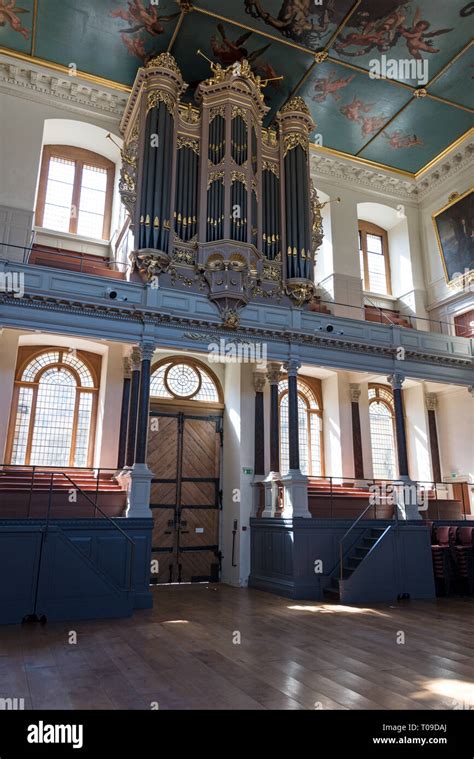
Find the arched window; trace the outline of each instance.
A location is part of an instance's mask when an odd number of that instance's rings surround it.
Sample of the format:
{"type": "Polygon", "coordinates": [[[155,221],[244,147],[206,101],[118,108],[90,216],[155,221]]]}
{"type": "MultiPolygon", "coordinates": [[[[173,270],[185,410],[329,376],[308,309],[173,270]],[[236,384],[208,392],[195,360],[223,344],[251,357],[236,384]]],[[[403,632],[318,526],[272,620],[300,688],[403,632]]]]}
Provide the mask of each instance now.
{"type": "Polygon", "coordinates": [[[150,394],[152,398],[158,398],[168,400],[192,401],[208,403],[220,403],[222,399],[222,394],[218,381],[210,370],[196,360],[185,360],[181,358],[167,359],[159,363],[153,370],[150,383],[150,394]]]}
{"type": "MultiPolygon", "coordinates": [[[[320,476],[324,474],[323,458],[322,419],[322,404],[320,394],[316,394],[308,384],[302,380],[298,378],[298,417],[299,439],[300,467],[302,473],[311,476],[320,476]]],[[[280,432],[280,468],[281,474],[287,473],[289,468],[289,436],[288,413],[288,380],[283,380],[279,384],[280,432]]]]}
{"type": "Polygon", "coordinates": [[[10,460],[12,465],[35,465],[51,467],[86,467],[91,465],[93,425],[96,411],[97,389],[94,373],[81,355],[66,349],[50,349],[29,359],[17,374],[15,386],[15,402],[13,406],[13,429],[10,460]]]}
{"type": "Polygon", "coordinates": [[[108,159],[94,152],[70,146],[54,145],[44,146],[36,212],[36,226],[56,231],[76,234],[97,239],[110,239],[110,233],[115,171],[115,164],[108,159]]]}
{"type": "Polygon", "coordinates": [[[394,430],[394,414],[393,395],[391,389],[382,385],[370,385],[369,390],[369,412],[373,470],[374,478],[387,479],[397,479],[396,448],[394,430]]]}

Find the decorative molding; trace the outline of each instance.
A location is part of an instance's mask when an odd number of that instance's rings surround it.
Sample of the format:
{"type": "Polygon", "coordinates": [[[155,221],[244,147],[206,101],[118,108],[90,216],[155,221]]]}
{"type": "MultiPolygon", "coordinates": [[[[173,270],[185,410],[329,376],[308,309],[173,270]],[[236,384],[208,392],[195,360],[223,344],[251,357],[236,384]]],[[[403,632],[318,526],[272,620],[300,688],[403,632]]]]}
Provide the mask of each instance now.
{"type": "Polygon", "coordinates": [[[140,371],[141,367],[141,355],[139,347],[134,347],[131,352],[130,357],[130,363],[132,371],[140,371]]]}
{"type": "Polygon", "coordinates": [[[296,377],[301,366],[301,362],[297,359],[291,359],[284,363],[284,368],[289,378],[290,377],[296,377]]]}
{"type": "Polygon", "coordinates": [[[358,403],[361,395],[361,390],[359,385],[351,383],[350,385],[350,389],[351,403],[359,404],[358,403]]]}
{"type": "Polygon", "coordinates": [[[425,399],[426,407],[428,411],[436,411],[438,403],[437,394],[435,393],[430,393],[426,394],[425,399]]]}
{"type": "Polygon", "coordinates": [[[459,172],[471,165],[474,154],[474,143],[468,135],[465,142],[450,153],[441,161],[420,176],[411,178],[390,169],[376,168],[364,163],[320,152],[313,148],[310,152],[311,170],[313,178],[323,177],[333,180],[336,179],[385,194],[418,202],[422,199],[434,188],[439,189],[440,183],[452,178],[459,172]]]}
{"type": "Polygon", "coordinates": [[[388,376],[387,379],[393,390],[401,390],[404,382],[405,378],[402,374],[396,373],[395,374],[388,376]]]}
{"type": "Polygon", "coordinates": [[[117,121],[122,117],[128,98],[127,93],[92,85],[78,76],[66,76],[29,63],[10,60],[2,55],[0,59],[0,89],[8,93],[26,97],[32,100],[58,101],[75,109],[86,110],[110,117],[117,121]]]}
{"type": "Polygon", "coordinates": [[[267,368],[267,378],[270,385],[278,385],[282,378],[282,374],[281,365],[278,363],[270,363],[267,368]]]}
{"type": "Polygon", "coordinates": [[[261,372],[254,372],[253,377],[254,388],[256,393],[263,393],[265,388],[266,382],[266,375],[261,372]]]}

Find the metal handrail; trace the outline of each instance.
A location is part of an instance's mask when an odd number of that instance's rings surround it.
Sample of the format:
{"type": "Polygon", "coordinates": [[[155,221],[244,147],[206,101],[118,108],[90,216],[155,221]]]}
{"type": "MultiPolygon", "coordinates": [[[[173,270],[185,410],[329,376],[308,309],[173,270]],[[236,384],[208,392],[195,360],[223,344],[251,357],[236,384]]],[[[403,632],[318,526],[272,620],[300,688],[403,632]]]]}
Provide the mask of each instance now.
{"type": "MultiPolygon", "coordinates": [[[[97,497],[95,502],[64,472],[53,472],[51,480],[53,480],[55,475],[64,476],[82,496],[94,506],[95,510],[98,510],[105,519],[112,524],[114,528],[120,532],[130,544],[131,548],[129,578],[129,590],[132,590],[132,583],[134,563],[135,543],[129,535],[108,515],[102,509],[97,502],[97,497]]],[[[97,480],[100,479],[98,475],[97,480]]],[[[99,493],[97,489],[96,494],[99,493]]]]}
{"type": "MultiPolygon", "coordinates": [[[[52,503],[52,497],[54,490],[54,483],[55,477],[64,477],[94,508],[94,518],[96,518],[97,511],[117,530],[118,530],[130,545],[130,561],[128,590],[132,590],[133,586],[133,574],[135,554],[135,543],[132,539],[98,504],[99,484],[100,476],[101,472],[116,472],[118,469],[95,468],[96,474],[95,501],[64,471],[58,471],[52,467],[39,469],[36,465],[30,466],[26,466],[5,464],[0,466],[0,471],[8,472],[9,470],[18,471],[31,469],[31,479],[28,508],[28,520],[31,516],[31,504],[35,481],[35,477],[39,474],[50,475],[48,495],[48,507],[46,517],[46,521],[45,534],[47,535],[51,519],[52,503]]],[[[74,471],[81,471],[90,472],[92,468],[82,467],[75,467],[74,471]]]]}

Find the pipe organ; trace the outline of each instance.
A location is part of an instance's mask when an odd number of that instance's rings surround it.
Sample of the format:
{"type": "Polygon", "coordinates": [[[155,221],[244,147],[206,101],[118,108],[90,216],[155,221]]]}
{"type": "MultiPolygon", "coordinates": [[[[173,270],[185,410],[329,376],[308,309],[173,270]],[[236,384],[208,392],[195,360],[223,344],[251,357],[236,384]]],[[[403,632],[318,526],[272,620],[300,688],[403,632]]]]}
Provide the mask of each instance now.
{"type": "Polygon", "coordinates": [[[124,142],[120,190],[124,204],[130,213],[136,248],[131,255],[135,269],[148,281],[159,276],[161,284],[205,291],[219,309],[226,327],[237,327],[240,309],[252,300],[302,306],[314,295],[314,260],[322,240],[321,206],[310,178],[309,136],[315,125],[302,98],[292,97],[277,115],[275,127],[263,128],[263,121],[268,111],[263,92],[265,84],[253,71],[246,60],[226,68],[211,63],[212,76],[198,85],[193,106],[182,99],[187,88],[174,57],[164,52],[139,70],[121,125],[124,142]]]}

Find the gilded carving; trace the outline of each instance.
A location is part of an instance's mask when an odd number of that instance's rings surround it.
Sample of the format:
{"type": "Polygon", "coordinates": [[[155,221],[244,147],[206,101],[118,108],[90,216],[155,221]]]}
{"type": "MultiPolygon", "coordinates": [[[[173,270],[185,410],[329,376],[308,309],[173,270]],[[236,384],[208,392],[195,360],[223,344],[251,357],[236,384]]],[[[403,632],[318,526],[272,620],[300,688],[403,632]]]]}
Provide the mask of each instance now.
{"type": "Polygon", "coordinates": [[[156,107],[160,103],[164,103],[172,116],[174,115],[175,105],[175,100],[169,93],[161,91],[154,91],[148,95],[148,104],[147,109],[148,111],[156,107]]]}
{"type": "Polygon", "coordinates": [[[175,58],[169,52],[164,52],[153,58],[147,63],[146,68],[165,68],[173,72],[177,75],[181,77],[181,72],[175,58]]]}
{"type": "Polygon", "coordinates": [[[180,135],[177,139],[177,149],[179,150],[183,148],[188,148],[194,151],[198,156],[200,152],[200,146],[198,140],[184,135],[180,135]]]}
{"type": "Polygon", "coordinates": [[[309,149],[309,138],[298,132],[296,132],[285,136],[284,143],[284,157],[292,150],[299,146],[307,153],[309,149]]]}

